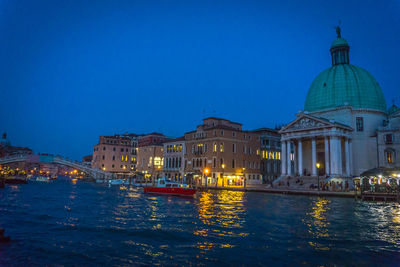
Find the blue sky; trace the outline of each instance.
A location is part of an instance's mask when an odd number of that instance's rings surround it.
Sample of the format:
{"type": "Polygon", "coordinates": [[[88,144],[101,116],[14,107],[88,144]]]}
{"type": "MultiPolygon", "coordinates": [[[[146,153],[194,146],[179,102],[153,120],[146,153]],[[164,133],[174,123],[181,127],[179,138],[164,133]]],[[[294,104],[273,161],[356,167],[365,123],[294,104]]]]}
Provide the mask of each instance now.
{"type": "Polygon", "coordinates": [[[194,129],[205,116],[217,116],[243,123],[245,130],[291,122],[295,113],[302,109],[308,89],[314,78],[331,64],[329,50],[331,42],[336,38],[334,27],[341,20],[343,37],[350,43],[350,62],[366,69],[376,78],[383,90],[389,107],[395,97],[400,105],[400,77],[398,67],[400,60],[400,2],[395,0],[381,1],[144,1],[36,1],[0,0],[0,132],[6,131],[13,145],[32,147],[37,152],[60,154],[76,159],[91,153],[100,135],[128,132],[139,133],[158,131],[170,136],[177,136],[194,129]]]}

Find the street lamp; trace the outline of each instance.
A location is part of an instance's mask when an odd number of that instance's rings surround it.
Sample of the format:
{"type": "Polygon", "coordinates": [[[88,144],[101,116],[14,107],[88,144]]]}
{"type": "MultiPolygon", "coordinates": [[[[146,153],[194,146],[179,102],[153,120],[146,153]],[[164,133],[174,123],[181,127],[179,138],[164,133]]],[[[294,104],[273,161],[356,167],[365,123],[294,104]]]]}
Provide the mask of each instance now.
{"type": "Polygon", "coordinates": [[[221,165],[222,169],[222,173],[221,175],[222,181],[222,187],[224,187],[224,172],[225,164],[223,164],[221,165]]]}
{"type": "Polygon", "coordinates": [[[243,173],[244,183],[244,187],[246,187],[246,182],[247,184],[245,173],[245,168],[243,168],[243,173]]]}
{"type": "Polygon", "coordinates": [[[319,174],[320,163],[316,163],[317,170],[318,184],[318,191],[320,191],[320,187],[319,174]]]}
{"type": "Polygon", "coordinates": [[[209,172],[209,169],[207,168],[204,169],[205,179],[205,187],[207,187],[207,176],[209,172]]]}

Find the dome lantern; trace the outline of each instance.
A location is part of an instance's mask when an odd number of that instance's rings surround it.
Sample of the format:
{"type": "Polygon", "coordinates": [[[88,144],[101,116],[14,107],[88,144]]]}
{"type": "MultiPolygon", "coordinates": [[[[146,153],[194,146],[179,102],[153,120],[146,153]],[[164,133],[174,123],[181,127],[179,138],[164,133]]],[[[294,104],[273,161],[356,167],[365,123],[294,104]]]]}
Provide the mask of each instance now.
{"type": "Polygon", "coordinates": [[[341,64],[349,64],[349,48],[350,48],[346,40],[341,37],[341,30],[339,26],[336,27],[337,38],[332,44],[330,50],[332,58],[332,66],[338,65],[341,64]]]}

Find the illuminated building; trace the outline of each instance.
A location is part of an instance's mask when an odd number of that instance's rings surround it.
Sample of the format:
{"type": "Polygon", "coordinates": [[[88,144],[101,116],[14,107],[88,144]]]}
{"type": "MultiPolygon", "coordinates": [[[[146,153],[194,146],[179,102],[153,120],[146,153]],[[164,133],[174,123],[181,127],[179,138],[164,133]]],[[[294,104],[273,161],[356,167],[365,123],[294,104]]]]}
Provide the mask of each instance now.
{"type": "Polygon", "coordinates": [[[206,182],[204,172],[205,169],[209,170],[207,181],[207,185],[213,186],[232,185],[243,186],[246,178],[246,184],[259,184],[263,181],[260,171],[260,135],[255,132],[242,130],[242,124],[219,118],[210,117],[203,120],[203,124],[198,126],[196,130],[185,133],[185,137],[186,149],[184,154],[185,160],[185,173],[189,183],[200,182],[204,185],[206,182]]]}
{"type": "Polygon", "coordinates": [[[92,161],[92,167],[95,168],[101,169],[105,171],[119,174],[123,175],[132,174],[136,171],[137,163],[137,145],[138,147],[137,135],[133,134],[122,134],[124,135],[104,136],[100,136],[98,144],[94,146],[92,161]]]}
{"type": "Polygon", "coordinates": [[[163,173],[164,158],[163,155],[163,144],[167,138],[163,134],[159,133],[150,133],[152,134],[143,135],[139,136],[138,143],[138,172],[142,173],[146,178],[150,178],[154,181],[156,179],[161,177],[163,173]]]}
{"type": "Polygon", "coordinates": [[[337,38],[333,42],[330,48],[332,66],[319,74],[314,80],[309,89],[304,106],[304,111],[298,113],[296,119],[281,129],[281,155],[282,161],[281,168],[282,178],[295,175],[315,177],[322,175],[329,177],[352,177],[379,166],[388,166],[395,167],[397,158],[397,166],[399,166],[398,156],[399,152],[395,142],[399,139],[399,111],[395,106],[387,111],[385,98],[382,90],[375,78],[367,71],[357,66],[350,64],[350,47],[346,40],[341,37],[341,29],[337,27],[337,38]],[[294,158],[291,152],[294,147],[294,158]],[[322,167],[317,169],[317,164],[322,167]]]}
{"type": "Polygon", "coordinates": [[[275,179],[280,176],[281,168],[280,163],[281,165],[280,153],[281,155],[281,144],[280,140],[281,136],[277,130],[266,128],[263,128],[252,131],[260,134],[260,156],[261,160],[260,169],[263,179],[263,183],[271,183],[275,179]]]}
{"type": "Polygon", "coordinates": [[[185,140],[184,136],[179,138],[173,139],[165,142],[163,151],[164,155],[164,176],[174,181],[184,182],[183,177],[184,179],[184,162],[185,140]]]}

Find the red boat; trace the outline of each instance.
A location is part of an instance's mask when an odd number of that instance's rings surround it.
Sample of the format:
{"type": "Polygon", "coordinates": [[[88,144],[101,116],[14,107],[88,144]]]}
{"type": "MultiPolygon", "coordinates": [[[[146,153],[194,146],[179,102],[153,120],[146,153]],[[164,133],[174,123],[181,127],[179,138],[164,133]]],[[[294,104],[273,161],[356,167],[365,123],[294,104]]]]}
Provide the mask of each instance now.
{"type": "Polygon", "coordinates": [[[158,181],[157,186],[152,187],[145,187],[144,190],[145,193],[166,194],[173,195],[188,196],[192,196],[198,191],[195,189],[191,188],[187,185],[186,184],[174,183],[169,180],[167,180],[164,178],[159,178],[158,181]]]}

